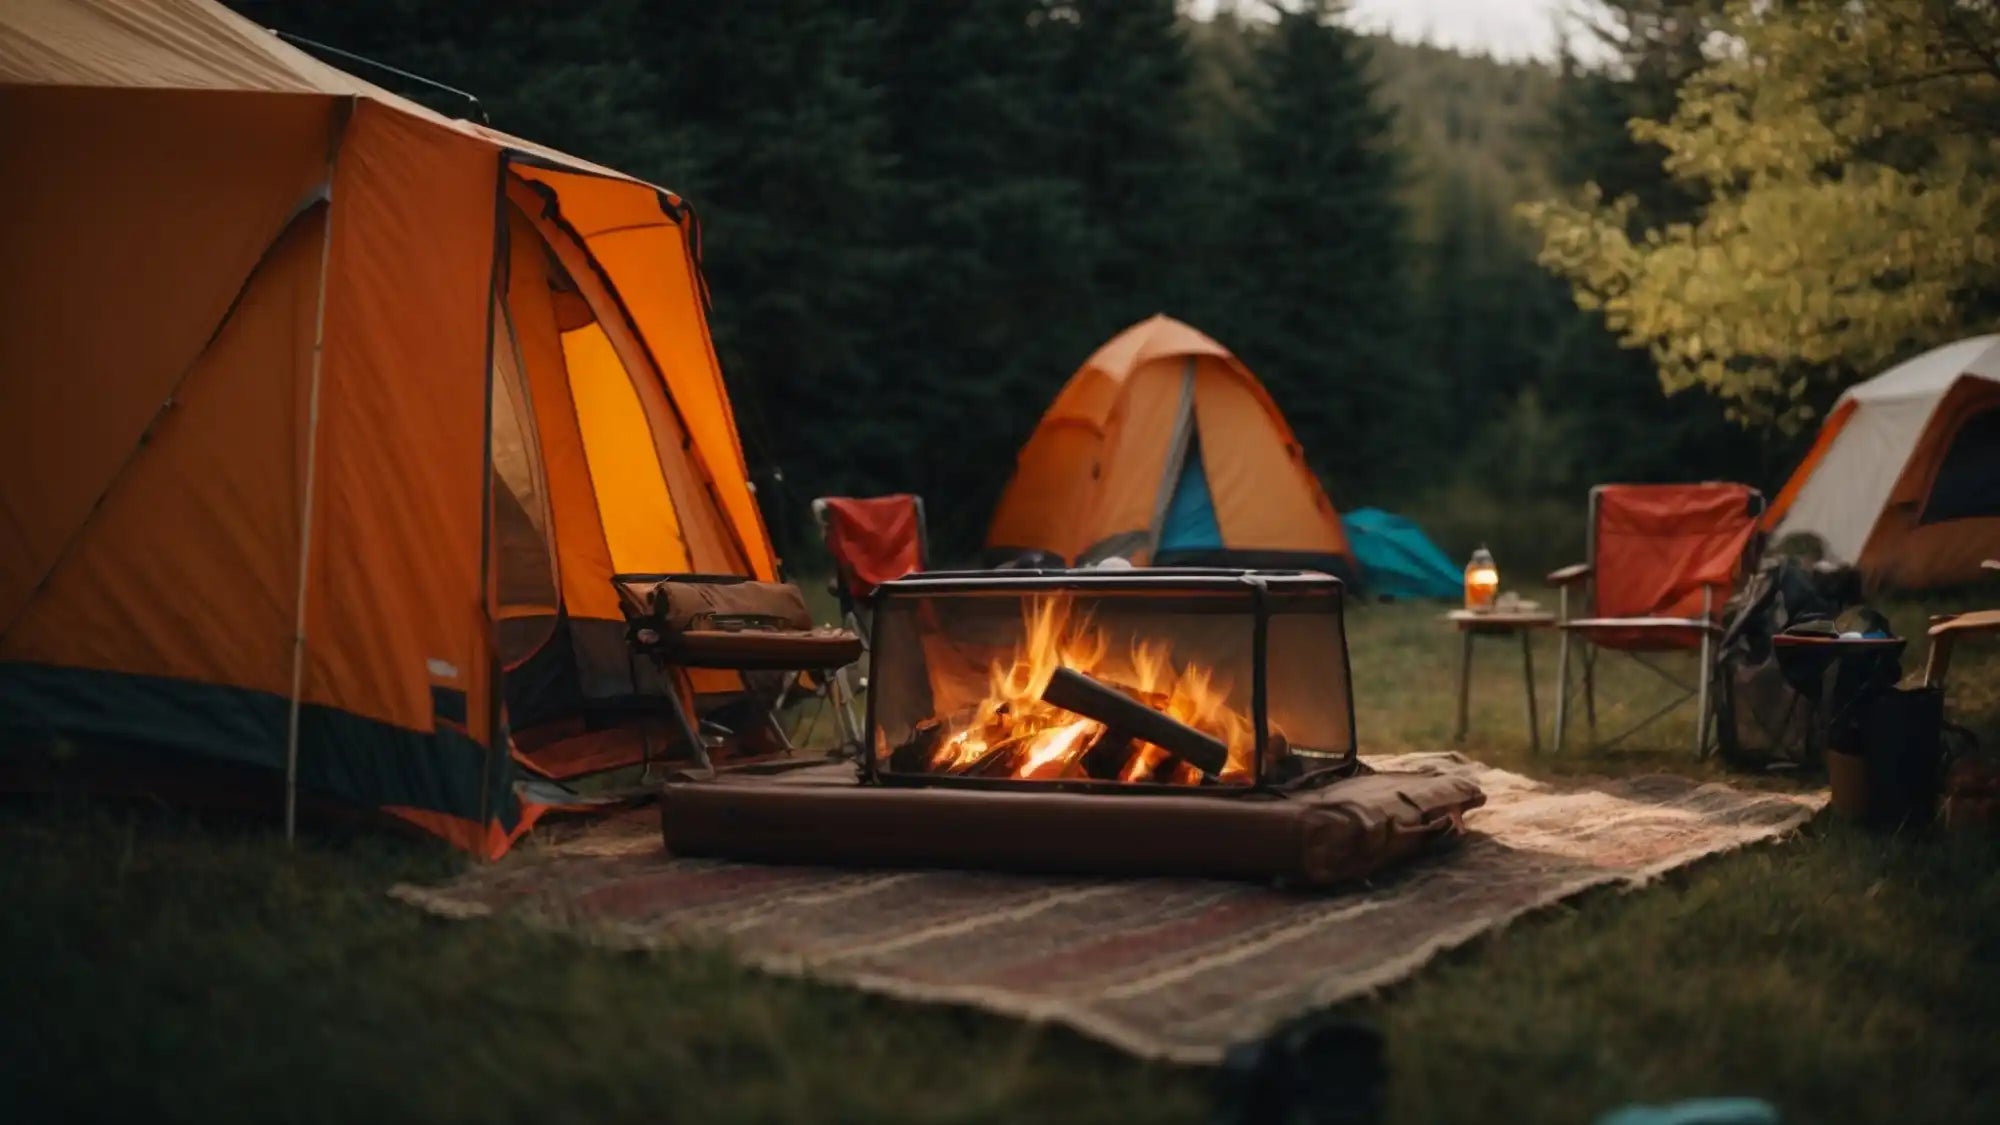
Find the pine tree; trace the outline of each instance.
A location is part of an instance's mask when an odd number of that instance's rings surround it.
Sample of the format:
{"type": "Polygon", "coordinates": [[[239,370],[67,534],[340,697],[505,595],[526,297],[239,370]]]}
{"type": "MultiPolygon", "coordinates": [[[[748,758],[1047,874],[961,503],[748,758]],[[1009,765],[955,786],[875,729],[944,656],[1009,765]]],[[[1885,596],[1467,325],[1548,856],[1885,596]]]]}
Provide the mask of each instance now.
{"type": "Polygon", "coordinates": [[[1242,147],[1242,169],[1232,214],[1232,345],[1264,381],[1292,422],[1312,463],[1327,475],[1335,496],[1354,496],[1389,481],[1423,442],[1434,402],[1427,367],[1407,350],[1410,309],[1405,268],[1408,250],[1396,162],[1389,147],[1393,118],[1378,102],[1367,48],[1354,33],[1334,22],[1332,5],[1313,3],[1284,14],[1256,51],[1257,70],[1242,147]]]}
{"type": "MultiPolygon", "coordinates": [[[[776,468],[815,492],[865,489],[877,480],[857,451],[881,446],[877,403],[890,385],[876,358],[879,317],[900,256],[888,245],[884,219],[898,207],[882,100],[864,74],[880,52],[884,26],[846,11],[836,0],[773,0],[769,3],[720,5],[677,0],[649,4],[631,33],[647,69],[659,82],[652,119],[679,125],[680,147],[655,168],[643,168],[687,197],[701,216],[705,265],[713,300],[711,324],[754,469],[768,484],[776,468]]],[[[768,490],[767,515],[774,523],[803,524],[804,495],[768,490]]]]}
{"type": "Polygon", "coordinates": [[[901,195],[889,222],[893,240],[907,255],[896,283],[874,315],[885,336],[878,357],[891,383],[876,404],[886,438],[878,454],[884,482],[942,499],[931,506],[936,536],[946,549],[975,547],[1019,446],[1066,377],[1105,331],[1093,320],[1093,272],[1102,243],[1087,217],[1078,181],[1064,167],[1056,125],[1065,111],[1057,71],[1070,27],[1054,20],[1041,0],[900,0],[884,7],[888,36],[873,79],[883,90],[901,195]]]}
{"type": "Polygon", "coordinates": [[[1086,217],[1103,241],[1096,268],[1097,318],[1105,333],[1162,310],[1201,323],[1216,311],[1205,307],[1209,288],[1201,283],[1214,259],[1217,232],[1208,220],[1203,198],[1212,180],[1193,132],[1192,91],[1194,68],[1185,28],[1173,0],[1079,0],[1064,6],[1066,18],[1047,24],[1064,39],[1055,79],[1063,99],[1062,112],[1051,124],[1060,132],[1059,168],[1077,180],[1086,217]]]}

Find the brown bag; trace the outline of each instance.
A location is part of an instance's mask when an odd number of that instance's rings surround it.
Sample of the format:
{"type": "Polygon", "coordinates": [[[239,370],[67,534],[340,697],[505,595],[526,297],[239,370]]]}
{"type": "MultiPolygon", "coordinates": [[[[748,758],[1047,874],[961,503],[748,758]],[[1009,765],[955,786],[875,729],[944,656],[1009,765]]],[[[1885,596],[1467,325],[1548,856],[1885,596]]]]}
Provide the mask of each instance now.
{"type": "Polygon", "coordinates": [[[727,578],[710,579],[693,576],[623,575],[614,578],[627,619],[647,617],[654,626],[675,634],[697,631],[811,631],[814,625],[801,592],[794,585],[727,578]]]}
{"type": "Polygon", "coordinates": [[[628,639],[635,649],[662,663],[681,666],[756,670],[834,669],[858,660],[862,647],[859,637],[845,629],[815,628],[801,592],[796,586],[727,577],[643,575],[620,575],[613,578],[628,625],[628,639]]]}

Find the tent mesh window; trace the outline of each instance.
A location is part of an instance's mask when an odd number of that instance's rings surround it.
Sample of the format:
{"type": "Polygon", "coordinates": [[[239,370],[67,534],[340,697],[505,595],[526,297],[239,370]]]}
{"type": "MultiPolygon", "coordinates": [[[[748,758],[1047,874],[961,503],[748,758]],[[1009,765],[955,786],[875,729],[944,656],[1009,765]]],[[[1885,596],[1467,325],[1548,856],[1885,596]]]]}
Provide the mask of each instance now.
{"type": "Polygon", "coordinates": [[[1356,758],[1340,581],[1322,574],[1161,568],[1143,571],[935,572],[884,584],[877,606],[866,777],[883,783],[1241,792],[1351,770],[1356,758]]]}
{"type": "Polygon", "coordinates": [[[1936,475],[1920,519],[1924,525],[1962,519],[2000,516],[2000,408],[1992,408],[1966,419],[1953,437],[1936,475]]]}

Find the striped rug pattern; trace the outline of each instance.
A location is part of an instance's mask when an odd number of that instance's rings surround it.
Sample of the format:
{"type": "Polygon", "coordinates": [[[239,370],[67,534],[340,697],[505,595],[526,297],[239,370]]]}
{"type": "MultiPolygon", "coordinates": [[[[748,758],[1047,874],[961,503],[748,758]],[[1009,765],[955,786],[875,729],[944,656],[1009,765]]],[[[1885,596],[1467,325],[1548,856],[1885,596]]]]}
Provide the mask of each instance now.
{"type": "Polygon", "coordinates": [[[1469,840],[1360,887],[1333,893],[1288,892],[1249,884],[1164,879],[1099,880],[940,870],[864,871],[754,865],[670,857],[663,848],[650,810],[534,841],[499,863],[475,869],[443,887],[398,886],[392,895],[454,919],[506,915],[624,948],[720,941],[748,964],[921,1001],[966,1004],[1021,1018],[1060,1022],[1136,1054],[1196,1064],[1214,1063],[1233,1042],[1257,1036],[1290,1016],[1376,990],[1409,975],[1434,956],[1534,910],[1593,887],[1639,885],[1693,860],[1785,834],[1825,805],[1825,793],[1751,791],[1670,776],[1544,783],[1445,753],[1370,758],[1376,769],[1465,772],[1487,793],[1488,803],[1468,816],[1469,840]]]}

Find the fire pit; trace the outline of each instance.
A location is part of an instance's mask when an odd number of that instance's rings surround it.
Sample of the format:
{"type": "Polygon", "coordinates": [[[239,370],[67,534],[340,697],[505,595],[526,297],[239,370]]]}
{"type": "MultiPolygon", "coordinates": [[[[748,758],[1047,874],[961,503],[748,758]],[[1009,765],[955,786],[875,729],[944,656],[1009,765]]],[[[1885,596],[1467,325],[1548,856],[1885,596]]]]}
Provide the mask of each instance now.
{"type": "Polygon", "coordinates": [[[1240,878],[1329,887],[1360,878],[1463,834],[1462,814],[1484,801],[1477,787],[1461,775],[1369,772],[1357,759],[1339,580],[1302,572],[1151,569],[1139,571],[933,572],[883,584],[876,602],[868,736],[859,785],[845,767],[808,768],[768,777],[730,776],[665,786],[660,805],[663,843],[674,854],[781,863],[962,867],[1089,874],[1240,878]]]}
{"type": "Polygon", "coordinates": [[[869,706],[870,752],[862,765],[865,780],[888,785],[1228,793],[1336,779],[1355,771],[1355,742],[1339,580],[1315,573],[1162,568],[1136,571],[933,572],[886,583],[877,594],[869,706]]]}

